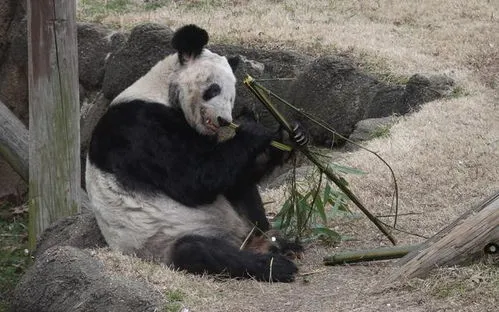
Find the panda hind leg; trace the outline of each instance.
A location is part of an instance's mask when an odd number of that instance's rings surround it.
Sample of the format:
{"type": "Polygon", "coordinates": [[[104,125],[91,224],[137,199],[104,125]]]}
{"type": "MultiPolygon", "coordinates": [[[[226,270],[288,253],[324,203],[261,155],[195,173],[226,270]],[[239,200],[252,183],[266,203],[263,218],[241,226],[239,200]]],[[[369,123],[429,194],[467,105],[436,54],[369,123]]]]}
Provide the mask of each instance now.
{"type": "Polygon", "coordinates": [[[176,241],[173,249],[172,258],[174,267],[191,273],[200,274],[204,273],[215,274],[227,274],[231,277],[235,278],[239,277],[250,278],[252,277],[261,281],[290,282],[294,280],[294,276],[298,269],[294,263],[282,255],[270,253],[262,254],[254,253],[247,250],[241,250],[229,242],[223,239],[215,237],[208,237],[197,235],[188,235],[182,237],[176,241]]]}

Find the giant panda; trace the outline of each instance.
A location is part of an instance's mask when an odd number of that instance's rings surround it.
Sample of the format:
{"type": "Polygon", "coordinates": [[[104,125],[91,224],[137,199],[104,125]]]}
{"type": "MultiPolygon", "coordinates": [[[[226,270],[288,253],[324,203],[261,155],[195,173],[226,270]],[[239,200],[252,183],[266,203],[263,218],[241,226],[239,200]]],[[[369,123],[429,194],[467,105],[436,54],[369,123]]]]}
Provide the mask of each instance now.
{"type": "Polygon", "coordinates": [[[231,139],[220,141],[218,135],[222,122],[231,122],[235,96],[235,79],[232,66],[236,63],[205,48],[208,41],[208,32],[194,25],[187,25],[176,31],[172,38],[172,46],[178,51],[157,63],[151,70],[116,97],[93,131],[87,159],[86,174],[86,187],[100,229],[109,246],[115,250],[164,263],[177,269],[195,273],[223,274],[238,278],[253,278],[263,281],[291,282],[297,272],[297,266],[278,248],[257,251],[239,248],[255,225],[262,233],[270,229],[257,186],[260,179],[282,161],[282,152],[270,147],[270,141],[280,136],[255,123],[247,122],[240,125],[231,139]]]}

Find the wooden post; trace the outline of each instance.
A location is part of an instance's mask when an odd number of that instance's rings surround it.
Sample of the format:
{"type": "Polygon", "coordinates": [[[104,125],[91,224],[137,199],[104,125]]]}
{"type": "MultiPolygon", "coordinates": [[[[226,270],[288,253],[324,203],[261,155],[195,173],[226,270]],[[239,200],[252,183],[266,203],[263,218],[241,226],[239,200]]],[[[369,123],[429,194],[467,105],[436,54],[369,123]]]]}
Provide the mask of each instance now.
{"type": "Polygon", "coordinates": [[[30,133],[29,156],[30,179],[29,184],[30,199],[29,206],[29,239],[31,248],[35,248],[37,236],[53,222],[60,217],[73,214],[79,211],[80,170],[80,147],[78,73],[76,34],[76,9],[75,0],[28,0],[28,58],[29,106],[29,123],[30,133]]]}
{"type": "Polygon", "coordinates": [[[415,277],[423,277],[429,273],[431,269],[438,267],[455,265],[468,262],[483,255],[491,250],[484,249],[491,244],[495,246],[499,245],[499,193],[497,193],[463,215],[423,244],[416,250],[409,253],[396,264],[400,266],[395,270],[387,280],[392,281],[415,277]]]}

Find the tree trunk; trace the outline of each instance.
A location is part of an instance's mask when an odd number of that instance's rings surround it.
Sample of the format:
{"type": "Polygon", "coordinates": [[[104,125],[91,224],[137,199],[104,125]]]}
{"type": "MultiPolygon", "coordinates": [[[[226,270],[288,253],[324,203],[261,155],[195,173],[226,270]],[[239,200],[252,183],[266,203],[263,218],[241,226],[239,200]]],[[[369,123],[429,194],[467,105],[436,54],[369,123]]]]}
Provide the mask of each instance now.
{"type": "Polygon", "coordinates": [[[485,247],[490,244],[499,245],[499,193],[496,193],[476,207],[472,209],[463,215],[423,244],[416,250],[409,253],[397,263],[400,267],[395,270],[388,279],[392,281],[406,278],[419,277],[423,277],[429,273],[431,269],[443,266],[450,266],[469,262],[484,255],[485,247]]]}
{"type": "Polygon", "coordinates": [[[80,170],[80,145],[77,47],[76,40],[76,11],[75,0],[28,0],[28,68],[30,124],[29,165],[30,171],[29,186],[30,198],[29,205],[30,223],[29,227],[30,245],[33,249],[38,236],[43,230],[60,217],[70,215],[79,211],[80,170]]]}

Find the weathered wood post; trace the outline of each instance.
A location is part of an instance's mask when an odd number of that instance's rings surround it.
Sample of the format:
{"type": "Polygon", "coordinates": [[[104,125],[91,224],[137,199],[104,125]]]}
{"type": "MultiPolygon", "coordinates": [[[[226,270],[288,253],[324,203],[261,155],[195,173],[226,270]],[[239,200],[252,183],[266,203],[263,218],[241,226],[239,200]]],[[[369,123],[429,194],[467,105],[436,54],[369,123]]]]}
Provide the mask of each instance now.
{"type": "Polygon", "coordinates": [[[29,166],[30,170],[29,187],[29,234],[30,248],[34,248],[39,234],[53,222],[60,217],[73,214],[79,211],[80,169],[80,143],[78,75],[76,32],[76,7],[75,0],[28,0],[28,47],[29,119],[30,140],[29,147],[29,166]]]}

